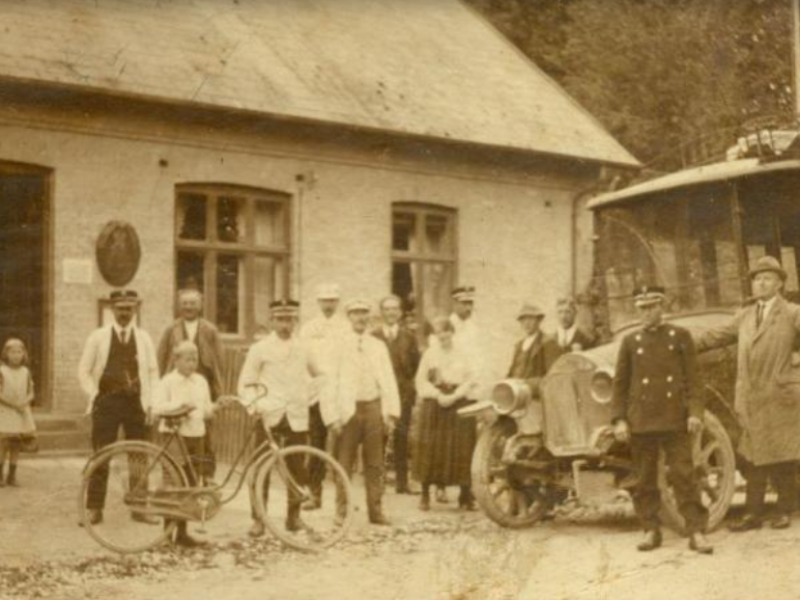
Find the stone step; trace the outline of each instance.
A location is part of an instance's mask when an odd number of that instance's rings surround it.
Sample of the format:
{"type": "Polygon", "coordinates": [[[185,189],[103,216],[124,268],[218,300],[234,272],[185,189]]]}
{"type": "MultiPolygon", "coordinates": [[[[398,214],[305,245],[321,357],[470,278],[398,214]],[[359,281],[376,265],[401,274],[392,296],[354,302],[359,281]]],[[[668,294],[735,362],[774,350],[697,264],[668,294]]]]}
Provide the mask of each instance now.
{"type": "Polygon", "coordinates": [[[39,453],[43,454],[55,452],[60,453],[82,453],[91,451],[90,437],[88,432],[76,430],[68,431],[40,431],[37,432],[39,447],[39,453]]]}
{"type": "Polygon", "coordinates": [[[88,431],[89,423],[87,419],[79,415],[60,415],[38,414],[34,413],[34,417],[37,429],[40,432],[82,431],[88,431]]]}

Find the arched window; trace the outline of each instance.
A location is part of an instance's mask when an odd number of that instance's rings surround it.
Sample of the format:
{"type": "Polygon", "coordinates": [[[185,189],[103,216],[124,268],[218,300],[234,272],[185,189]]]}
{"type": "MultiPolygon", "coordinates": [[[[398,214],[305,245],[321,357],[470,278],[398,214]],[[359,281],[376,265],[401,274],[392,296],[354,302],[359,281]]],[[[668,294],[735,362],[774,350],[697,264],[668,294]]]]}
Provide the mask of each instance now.
{"type": "Polygon", "coordinates": [[[267,326],[269,301],[284,296],[287,290],[290,246],[289,234],[290,230],[289,195],[272,191],[239,186],[212,184],[188,184],[178,186],[176,192],[176,289],[194,288],[204,292],[206,317],[217,324],[222,334],[250,339],[267,326]]]}
{"type": "Polygon", "coordinates": [[[403,299],[406,311],[413,311],[417,324],[422,326],[435,315],[446,313],[450,306],[450,294],[456,281],[457,253],[457,213],[455,209],[411,202],[398,202],[393,204],[392,233],[392,291],[403,299]]]}

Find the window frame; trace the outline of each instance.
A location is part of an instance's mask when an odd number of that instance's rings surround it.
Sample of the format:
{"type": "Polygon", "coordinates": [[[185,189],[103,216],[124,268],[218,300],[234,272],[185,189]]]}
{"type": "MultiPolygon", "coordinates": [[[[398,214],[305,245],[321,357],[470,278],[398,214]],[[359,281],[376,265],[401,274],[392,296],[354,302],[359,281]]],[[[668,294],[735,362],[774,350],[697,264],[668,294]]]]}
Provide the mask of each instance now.
{"type": "MultiPolygon", "coordinates": [[[[393,273],[395,264],[401,263],[410,265],[412,272],[418,269],[422,271],[426,265],[438,264],[451,267],[453,285],[458,281],[459,251],[459,212],[457,208],[440,205],[410,201],[395,201],[391,206],[390,254],[391,260],[391,272],[393,273]],[[450,233],[451,237],[449,253],[433,254],[427,249],[427,239],[425,229],[426,222],[429,215],[445,218],[451,228],[450,233]],[[394,230],[397,216],[403,214],[413,214],[415,218],[414,228],[416,237],[420,240],[421,248],[417,251],[396,250],[394,246],[394,230]]],[[[415,294],[415,316],[421,332],[426,320],[425,291],[425,283],[424,278],[421,274],[418,278],[420,288],[415,294]]],[[[445,310],[450,310],[452,303],[448,301],[445,310]]],[[[391,287],[394,289],[394,280],[391,287]]]]}
{"type": "Polygon", "coordinates": [[[253,340],[259,326],[256,322],[255,291],[256,258],[267,257],[276,259],[282,263],[283,273],[281,284],[284,290],[289,289],[291,279],[292,231],[292,195],[276,190],[231,184],[213,183],[186,183],[175,186],[173,227],[174,245],[174,264],[173,283],[177,305],[178,284],[177,280],[178,258],[181,252],[203,255],[203,279],[204,315],[214,323],[217,319],[217,257],[224,255],[242,257],[244,278],[242,330],[235,333],[221,333],[223,339],[244,342],[253,340]],[[189,240],[180,238],[180,197],[190,194],[206,197],[206,223],[204,240],[189,240]],[[256,244],[256,208],[259,203],[281,205],[283,212],[283,245],[256,244]],[[240,198],[244,200],[243,224],[244,229],[241,241],[231,242],[223,241],[218,239],[219,203],[221,198],[240,198]]]}

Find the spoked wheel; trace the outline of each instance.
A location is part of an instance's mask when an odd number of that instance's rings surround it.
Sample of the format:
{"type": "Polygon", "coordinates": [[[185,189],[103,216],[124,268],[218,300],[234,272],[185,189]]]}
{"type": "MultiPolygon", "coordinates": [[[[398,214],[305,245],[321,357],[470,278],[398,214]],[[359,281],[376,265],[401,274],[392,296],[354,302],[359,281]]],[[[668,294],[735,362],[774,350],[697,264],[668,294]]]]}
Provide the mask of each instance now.
{"type": "Polygon", "coordinates": [[[310,446],[293,446],[282,449],[279,454],[273,454],[258,467],[253,481],[254,503],[258,516],[273,535],[291,547],[305,551],[319,551],[338,543],[346,534],[352,522],[352,492],[348,476],[341,465],[328,454],[310,446]],[[323,483],[322,506],[314,510],[302,510],[301,505],[312,497],[306,485],[309,460],[313,458],[325,464],[326,479],[323,483]]]}
{"type": "Polygon", "coordinates": [[[154,501],[175,500],[176,492],[187,485],[184,474],[174,461],[157,446],[146,442],[125,441],[113,444],[90,459],[84,471],[78,506],[80,523],[95,540],[108,549],[120,553],[133,553],[148,550],[164,542],[173,532],[176,525],[174,521],[165,524],[164,519],[153,517],[154,501]],[[89,516],[91,507],[102,508],[103,518],[100,523],[92,524],[89,516]],[[105,499],[103,503],[103,481],[107,478],[105,499]]]}
{"type": "MultiPolygon", "coordinates": [[[[717,528],[725,518],[735,492],[735,455],[730,437],[721,422],[713,413],[706,411],[704,417],[704,431],[693,439],[693,453],[696,476],[701,489],[702,500],[709,512],[708,531],[717,528]]],[[[664,517],[679,531],[683,530],[685,523],[678,509],[673,490],[666,484],[669,476],[662,461],[661,479],[664,517]]]]}
{"type": "Polygon", "coordinates": [[[547,513],[546,495],[540,485],[524,486],[514,470],[501,462],[505,443],[514,433],[513,423],[498,421],[483,430],[479,436],[473,456],[471,469],[473,490],[479,505],[489,518],[504,527],[513,528],[527,527],[541,520],[547,513]]]}

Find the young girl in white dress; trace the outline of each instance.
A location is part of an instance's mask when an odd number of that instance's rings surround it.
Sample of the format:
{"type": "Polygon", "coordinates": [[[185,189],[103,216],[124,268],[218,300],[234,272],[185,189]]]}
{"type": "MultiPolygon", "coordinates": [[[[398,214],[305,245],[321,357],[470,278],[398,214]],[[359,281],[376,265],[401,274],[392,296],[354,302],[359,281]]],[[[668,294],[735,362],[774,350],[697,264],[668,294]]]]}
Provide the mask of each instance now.
{"type": "Polygon", "coordinates": [[[35,426],[30,406],[34,398],[33,382],[27,365],[28,359],[27,351],[23,342],[15,337],[6,341],[0,356],[0,416],[0,486],[18,486],[17,477],[17,463],[23,438],[34,435],[35,426]],[[7,478],[3,480],[3,471],[7,459],[8,471],[7,478]]]}

